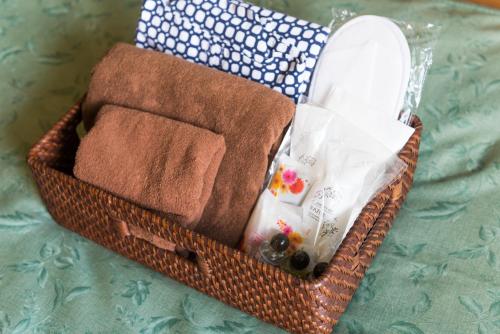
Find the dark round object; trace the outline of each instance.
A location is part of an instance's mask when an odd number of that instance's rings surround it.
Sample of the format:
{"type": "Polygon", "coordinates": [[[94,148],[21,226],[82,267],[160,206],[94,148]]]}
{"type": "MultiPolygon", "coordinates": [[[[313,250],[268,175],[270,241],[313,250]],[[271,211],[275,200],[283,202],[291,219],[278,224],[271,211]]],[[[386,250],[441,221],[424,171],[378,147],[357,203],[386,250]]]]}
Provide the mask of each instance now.
{"type": "Polygon", "coordinates": [[[285,234],[279,233],[274,236],[271,240],[270,245],[273,250],[277,252],[283,252],[287,250],[289,246],[289,240],[287,236],[285,234]]]}
{"type": "Polygon", "coordinates": [[[290,264],[293,268],[297,270],[301,270],[306,269],[310,262],[310,258],[309,256],[306,252],[302,251],[296,251],[292,256],[290,260],[290,264]]]}
{"type": "Polygon", "coordinates": [[[325,271],[328,265],[329,264],[325,262],[321,262],[317,264],[316,264],[315,268],[314,266],[313,274],[315,278],[319,278],[325,271]]]}

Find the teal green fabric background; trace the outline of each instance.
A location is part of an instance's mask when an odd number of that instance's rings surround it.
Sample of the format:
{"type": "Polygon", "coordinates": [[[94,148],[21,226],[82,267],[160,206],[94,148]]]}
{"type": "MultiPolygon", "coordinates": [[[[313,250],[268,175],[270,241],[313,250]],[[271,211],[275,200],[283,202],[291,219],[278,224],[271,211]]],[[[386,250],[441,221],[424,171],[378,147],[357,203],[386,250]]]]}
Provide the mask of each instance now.
{"type": "MultiPolygon", "coordinates": [[[[25,161],[28,149],[72,104],[85,91],[91,67],[115,41],[132,41],[141,0],[0,0],[0,333],[278,333],[284,332],[108,251],[56,225],[44,209],[25,161]]],[[[340,334],[388,333],[393,334],[472,333],[485,334],[500,333],[500,12],[463,3],[429,0],[414,1],[364,0],[263,0],[260,4],[304,18],[328,24],[331,6],[342,6],[363,13],[372,13],[420,22],[429,21],[443,25],[442,37],[436,47],[435,64],[428,80],[419,114],[425,125],[419,165],[413,190],[348,309],[333,333],[340,334]]]]}

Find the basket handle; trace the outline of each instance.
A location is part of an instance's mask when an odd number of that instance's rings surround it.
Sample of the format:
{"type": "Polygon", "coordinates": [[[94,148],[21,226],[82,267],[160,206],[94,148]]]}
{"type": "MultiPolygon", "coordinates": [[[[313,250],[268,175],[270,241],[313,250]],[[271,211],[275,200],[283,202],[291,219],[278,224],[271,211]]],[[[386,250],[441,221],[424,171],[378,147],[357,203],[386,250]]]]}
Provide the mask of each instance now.
{"type": "Polygon", "coordinates": [[[206,260],[196,252],[192,250],[180,247],[175,243],[152,233],[142,228],[113,217],[114,225],[117,234],[123,239],[133,237],[148,243],[157,248],[174,254],[194,264],[207,279],[211,274],[211,270],[206,260]]]}
{"type": "Polygon", "coordinates": [[[176,244],[165,239],[159,237],[141,228],[134,225],[128,225],[125,221],[119,220],[115,220],[116,224],[115,226],[120,237],[124,238],[132,236],[136,238],[147,242],[160,249],[171,252],[176,252],[176,244]]]}

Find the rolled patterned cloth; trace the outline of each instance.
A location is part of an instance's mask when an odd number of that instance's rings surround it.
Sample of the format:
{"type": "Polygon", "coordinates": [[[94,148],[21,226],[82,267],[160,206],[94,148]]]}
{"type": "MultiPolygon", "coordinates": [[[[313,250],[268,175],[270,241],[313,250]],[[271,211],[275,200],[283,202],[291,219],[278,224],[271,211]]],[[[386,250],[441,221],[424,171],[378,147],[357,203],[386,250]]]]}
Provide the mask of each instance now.
{"type": "Polygon", "coordinates": [[[297,103],[301,95],[306,94],[308,89],[317,60],[327,40],[330,30],[326,27],[290,16],[236,0],[145,0],[137,29],[136,42],[137,47],[151,49],[182,57],[190,61],[212,67],[261,83],[290,97],[297,103]]]}

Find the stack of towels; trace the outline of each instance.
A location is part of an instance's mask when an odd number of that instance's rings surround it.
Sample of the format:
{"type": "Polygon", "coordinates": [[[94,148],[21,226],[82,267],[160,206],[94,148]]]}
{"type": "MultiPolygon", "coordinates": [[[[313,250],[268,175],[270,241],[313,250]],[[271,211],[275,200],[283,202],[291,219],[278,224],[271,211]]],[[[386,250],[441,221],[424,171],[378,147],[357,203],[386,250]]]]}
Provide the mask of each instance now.
{"type": "Polygon", "coordinates": [[[77,153],[74,174],[78,178],[145,207],[165,213],[173,221],[231,246],[236,246],[242,234],[261,189],[268,166],[295,111],[295,105],[291,99],[260,84],[207,67],[189,62],[180,58],[124,44],[117,44],[94,69],[88,93],[83,104],[84,123],[89,132],[83,139],[77,153]]]}
{"type": "Polygon", "coordinates": [[[238,244],[262,188],[268,167],[280,145],[285,131],[295,112],[295,102],[307,91],[316,62],[329,34],[328,28],[236,0],[145,0],[138,26],[135,46],[118,43],[94,69],[88,93],[82,105],[84,123],[89,133],[83,139],[77,153],[74,173],[77,178],[166,216],[172,221],[233,247],[238,244]]]}

